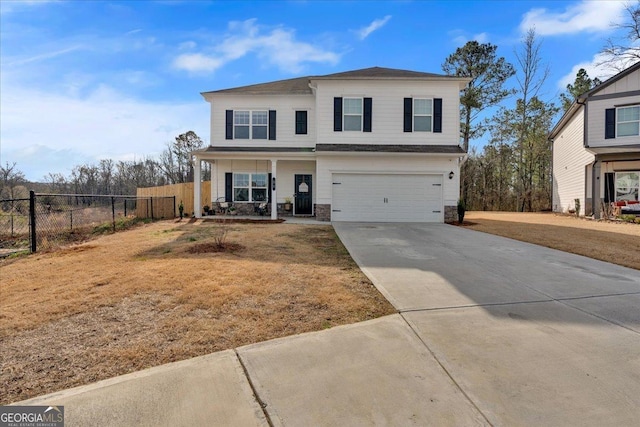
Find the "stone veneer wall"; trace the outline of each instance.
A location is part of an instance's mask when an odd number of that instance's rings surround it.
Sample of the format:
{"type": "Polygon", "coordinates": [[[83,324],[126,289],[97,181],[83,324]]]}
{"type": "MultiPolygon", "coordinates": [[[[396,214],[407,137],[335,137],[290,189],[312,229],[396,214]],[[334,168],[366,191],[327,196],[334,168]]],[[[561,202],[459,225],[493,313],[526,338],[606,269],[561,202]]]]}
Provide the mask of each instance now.
{"type": "Polygon", "coordinates": [[[321,221],[331,221],[331,205],[329,204],[315,204],[315,212],[316,220],[321,221]]]}
{"type": "Polygon", "coordinates": [[[457,220],[457,206],[445,206],[444,217],[444,221],[445,223],[449,223],[456,222],[457,220]]]}

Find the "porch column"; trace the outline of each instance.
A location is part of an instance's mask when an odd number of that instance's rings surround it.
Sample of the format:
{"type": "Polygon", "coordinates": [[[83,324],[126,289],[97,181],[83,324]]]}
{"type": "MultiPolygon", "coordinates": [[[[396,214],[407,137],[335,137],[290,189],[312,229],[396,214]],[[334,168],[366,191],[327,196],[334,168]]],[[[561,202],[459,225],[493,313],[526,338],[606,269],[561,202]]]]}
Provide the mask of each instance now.
{"type": "Polygon", "coordinates": [[[214,210],[214,204],[217,199],[217,165],[214,159],[213,161],[210,162],[210,172],[211,170],[210,177],[210,195],[211,209],[214,210]]]}
{"type": "Polygon", "coordinates": [[[201,218],[201,181],[201,162],[200,158],[196,155],[193,156],[194,168],[194,199],[193,203],[194,215],[197,218],[201,218]]]}
{"type": "Polygon", "coordinates": [[[271,159],[271,166],[272,182],[267,184],[272,187],[271,198],[271,219],[275,221],[278,217],[277,208],[277,193],[276,195],[277,182],[276,177],[277,173],[277,160],[271,159]]]}
{"type": "Polygon", "coordinates": [[[601,169],[601,164],[596,155],[592,168],[592,201],[593,217],[596,219],[600,219],[601,215],[601,208],[600,189],[601,185],[600,181],[601,169]]]}

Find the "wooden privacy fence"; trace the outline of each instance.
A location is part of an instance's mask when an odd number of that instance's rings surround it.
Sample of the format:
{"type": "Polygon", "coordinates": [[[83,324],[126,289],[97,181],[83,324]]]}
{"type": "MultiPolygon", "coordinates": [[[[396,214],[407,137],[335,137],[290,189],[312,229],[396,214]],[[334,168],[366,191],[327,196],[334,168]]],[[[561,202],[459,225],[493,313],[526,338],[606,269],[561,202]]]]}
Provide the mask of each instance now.
{"type": "MultiPolygon", "coordinates": [[[[144,188],[137,188],[137,198],[154,197],[170,197],[175,196],[176,204],[176,209],[182,200],[184,208],[184,216],[191,216],[194,212],[194,182],[186,183],[144,188]]],[[[207,205],[212,207],[211,194],[211,181],[204,181],[201,185],[201,207],[207,205]]]]}

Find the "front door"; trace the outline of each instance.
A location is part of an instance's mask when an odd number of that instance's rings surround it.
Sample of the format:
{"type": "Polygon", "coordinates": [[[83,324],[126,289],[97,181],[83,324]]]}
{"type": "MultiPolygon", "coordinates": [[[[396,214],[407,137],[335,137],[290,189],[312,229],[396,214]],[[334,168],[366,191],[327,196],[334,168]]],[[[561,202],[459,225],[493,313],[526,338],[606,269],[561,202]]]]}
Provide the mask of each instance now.
{"type": "Polygon", "coordinates": [[[295,174],[294,183],[294,198],[295,196],[294,214],[299,215],[312,215],[312,175],[295,174]]]}

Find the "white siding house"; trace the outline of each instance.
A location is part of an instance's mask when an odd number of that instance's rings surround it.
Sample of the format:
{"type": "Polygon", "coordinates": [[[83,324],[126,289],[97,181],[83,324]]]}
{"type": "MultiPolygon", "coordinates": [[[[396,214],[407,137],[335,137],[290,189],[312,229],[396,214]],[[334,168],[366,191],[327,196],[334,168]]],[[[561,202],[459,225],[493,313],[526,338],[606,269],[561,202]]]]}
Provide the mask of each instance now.
{"type": "Polygon", "coordinates": [[[602,207],[617,201],[638,201],[640,182],[640,62],[609,79],[593,89],[580,96],[555,126],[550,135],[553,145],[553,211],[566,212],[575,208],[575,200],[580,199],[580,215],[592,215],[598,219],[602,212],[602,207]]]}
{"type": "MultiPolygon", "coordinates": [[[[257,204],[268,202],[272,219],[282,215],[316,216],[321,221],[380,221],[441,222],[454,219],[459,188],[459,165],[465,154],[459,144],[459,93],[469,79],[419,72],[375,67],[330,75],[306,77],[202,93],[211,106],[211,146],[195,152],[196,201],[199,201],[201,161],[212,163],[211,200],[223,200],[234,205],[240,212],[250,214],[257,204]],[[293,206],[290,212],[283,209],[289,200],[293,206]]],[[[200,207],[196,206],[196,216],[200,215],[200,207]]]]}

